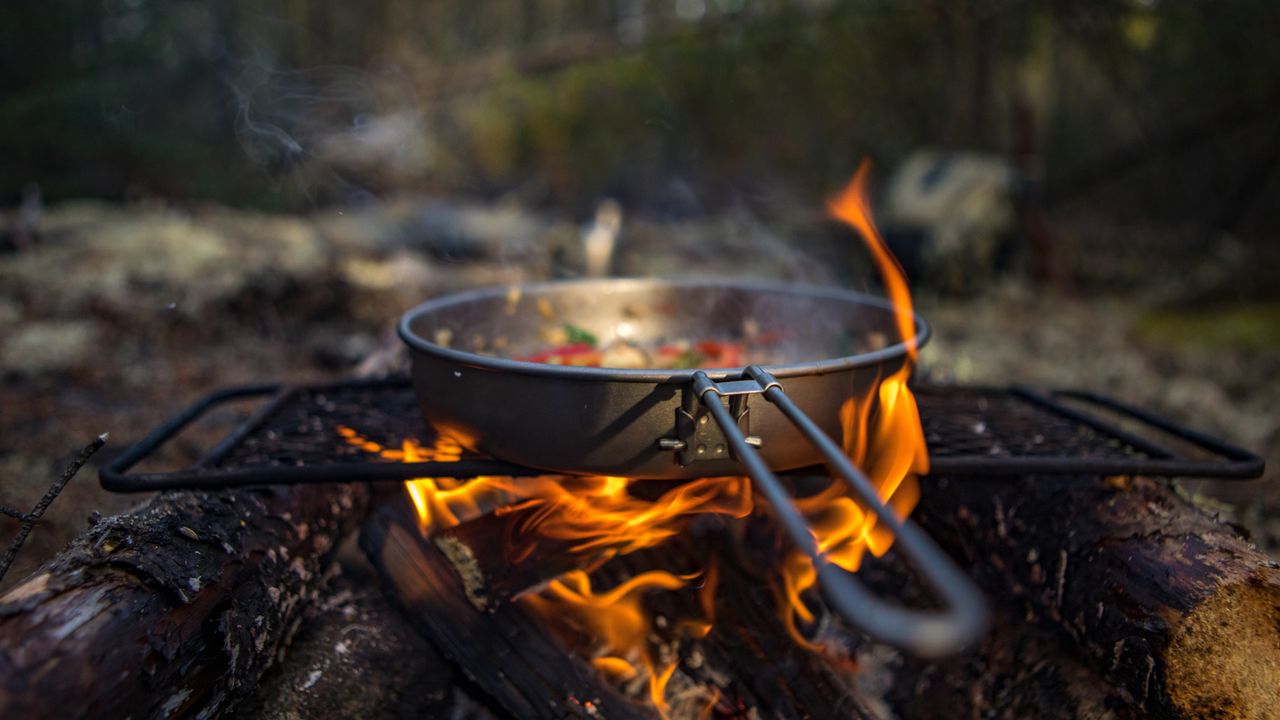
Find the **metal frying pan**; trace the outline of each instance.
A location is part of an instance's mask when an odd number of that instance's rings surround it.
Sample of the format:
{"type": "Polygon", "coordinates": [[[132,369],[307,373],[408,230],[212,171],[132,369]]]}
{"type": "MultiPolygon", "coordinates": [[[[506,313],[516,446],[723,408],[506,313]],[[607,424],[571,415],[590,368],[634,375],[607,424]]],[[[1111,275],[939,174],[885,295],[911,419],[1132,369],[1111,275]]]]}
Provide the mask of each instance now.
{"type": "MultiPolygon", "coordinates": [[[[615,475],[642,478],[683,479],[747,473],[773,508],[794,542],[813,560],[830,602],[871,638],[929,657],[958,650],[984,630],[985,604],[975,586],[915,524],[901,520],[881,503],[877,491],[829,436],[840,434],[839,408],[848,398],[870,396],[882,379],[904,365],[909,345],[902,342],[876,348],[871,338],[898,338],[893,307],[883,300],[839,289],[737,281],[631,279],[559,282],[465,292],[432,300],[408,312],[398,329],[411,351],[414,383],[425,419],[467,447],[510,462],[559,473],[615,475]],[[807,467],[823,461],[896,536],[896,544],[944,604],[941,610],[916,611],[875,597],[852,575],[823,558],[812,532],[772,471],[807,467]],[[734,368],[676,370],[569,367],[520,361],[487,354],[499,348],[511,355],[546,345],[546,327],[565,323],[590,331],[604,344],[618,337],[641,342],[663,339],[734,339],[758,330],[779,332],[778,363],[734,368]]],[[[927,339],[928,327],[917,316],[915,344],[927,339]]]]}

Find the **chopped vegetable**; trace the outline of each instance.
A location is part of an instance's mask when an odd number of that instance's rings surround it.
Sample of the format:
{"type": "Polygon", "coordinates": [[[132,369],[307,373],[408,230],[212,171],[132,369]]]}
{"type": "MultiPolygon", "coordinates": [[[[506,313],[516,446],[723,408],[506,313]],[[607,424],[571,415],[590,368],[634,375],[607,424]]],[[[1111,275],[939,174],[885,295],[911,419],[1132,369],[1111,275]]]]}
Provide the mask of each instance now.
{"type": "Polygon", "coordinates": [[[595,359],[595,365],[599,362],[600,353],[590,344],[582,343],[576,343],[553,348],[528,356],[517,358],[528,362],[570,365],[591,365],[590,360],[595,359]]]}
{"type": "MultiPolygon", "coordinates": [[[[573,323],[555,322],[541,325],[536,333],[543,349],[528,355],[507,355],[522,361],[560,365],[617,368],[658,369],[734,368],[749,364],[775,364],[781,361],[780,341],[791,334],[785,330],[770,329],[763,331],[754,320],[744,321],[745,335],[734,339],[684,338],[637,340],[630,326],[625,333],[620,330],[603,341],[594,333],[573,323]]],[[[632,309],[630,313],[639,315],[641,311],[632,309]]],[[[646,306],[643,312],[650,312],[653,308],[646,306]]],[[[529,349],[537,350],[538,344],[529,349]]]]}
{"type": "Polygon", "coordinates": [[[700,367],[703,363],[703,358],[691,349],[678,354],[671,366],[676,369],[691,369],[700,367]]]}
{"type": "Polygon", "coordinates": [[[581,343],[590,345],[594,347],[598,344],[598,340],[596,336],[589,331],[569,323],[562,325],[569,343],[581,343]]]}

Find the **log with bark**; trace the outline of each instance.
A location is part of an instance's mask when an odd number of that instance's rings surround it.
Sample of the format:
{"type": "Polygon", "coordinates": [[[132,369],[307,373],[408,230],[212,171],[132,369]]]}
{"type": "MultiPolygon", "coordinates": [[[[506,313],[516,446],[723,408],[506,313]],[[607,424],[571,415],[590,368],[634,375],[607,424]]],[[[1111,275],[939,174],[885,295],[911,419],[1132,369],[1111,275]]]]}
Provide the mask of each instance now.
{"type": "MultiPolygon", "coordinates": [[[[99,520],[55,558],[0,597],[0,717],[121,718],[216,717],[251,695],[269,665],[280,656],[301,622],[304,608],[315,600],[322,575],[337,545],[363,516],[369,496],[366,486],[334,484],[158,494],[131,512],[99,520]]],[[[359,372],[366,375],[385,371],[401,361],[397,346],[390,344],[374,353],[359,372]]]]}
{"type": "Polygon", "coordinates": [[[992,596],[1013,598],[1030,620],[1065,633],[1091,668],[1119,689],[1128,705],[1157,718],[1280,718],[1280,568],[1252,546],[1232,527],[1210,517],[1164,482],[1150,479],[1026,478],[1017,481],[938,478],[926,483],[914,518],[968,567],[992,596]]]}
{"type": "Polygon", "coordinates": [[[0,717],[121,718],[171,717],[188,714],[212,717],[248,694],[296,628],[302,608],[313,599],[317,579],[335,545],[361,512],[365,493],[360,487],[340,485],[215,492],[176,492],[161,494],[136,511],[101,520],[52,561],[0,598],[0,717]]]}
{"type": "Polygon", "coordinates": [[[386,720],[430,717],[453,705],[453,667],[417,634],[405,618],[386,599],[372,570],[345,563],[334,566],[338,573],[323,586],[321,599],[307,611],[304,623],[289,648],[285,660],[266,674],[252,699],[236,711],[237,715],[255,720],[322,720],[335,717],[386,720]]]}
{"type": "MultiPolygon", "coordinates": [[[[947,720],[957,717],[1014,720],[1036,718],[1042,720],[1135,720],[1143,715],[1124,700],[1122,693],[1087,665],[1070,640],[1058,629],[1028,622],[1024,608],[1004,597],[989,593],[990,630],[964,653],[936,660],[925,660],[856,642],[865,667],[869,670],[879,664],[888,678],[884,697],[898,717],[916,720],[947,720]]],[[[891,555],[878,559],[868,559],[860,571],[861,579],[881,595],[891,594],[916,607],[928,602],[919,582],[891,555]]]]}

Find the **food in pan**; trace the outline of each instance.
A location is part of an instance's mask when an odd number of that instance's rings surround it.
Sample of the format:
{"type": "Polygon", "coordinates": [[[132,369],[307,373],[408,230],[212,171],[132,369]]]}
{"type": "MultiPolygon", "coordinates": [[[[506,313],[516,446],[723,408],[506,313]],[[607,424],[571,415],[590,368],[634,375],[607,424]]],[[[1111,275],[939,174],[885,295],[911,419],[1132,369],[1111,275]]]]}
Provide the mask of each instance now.
{"type": "Polygon", "coordinates": [[[578,338],[574,341],[551,347],[529,355],[513,358],[530,362],[572,366],[672,369],[726,367],[734,367],[749,363],[769,363],[767,355],[761,348],[749,347],[743,342],[724,340],[693,340],[685,338],[649,343],[631,342],[620,339],[601,345],[591,339],[578,338]]]}
{"type": "MultiPolygon", "coordinates": [[[[619,336],[602,344],[595,334],[569,322],[541,327],[535,343],[512,343],[503,335],[490,338],[478,333],[471,338],[471,351],[484,356],[499,356],[527,362],[565,366],[661,370],[740,367],[751,364],[762,365],[782,364],[795,361],[796,348],[789,345],[785,331],[760,332],[757,323],[744,322],[744,333],[737,339],[670,337],[640,340],[619,336]]],[[[872,332],[856,338],[846,333],[837,336],[841,355],[880,349],[887,344],[884,334],[872,332]]],[[[434,334],[435,344],[452,347],[454,333],[443,328],[434,334]]]]}

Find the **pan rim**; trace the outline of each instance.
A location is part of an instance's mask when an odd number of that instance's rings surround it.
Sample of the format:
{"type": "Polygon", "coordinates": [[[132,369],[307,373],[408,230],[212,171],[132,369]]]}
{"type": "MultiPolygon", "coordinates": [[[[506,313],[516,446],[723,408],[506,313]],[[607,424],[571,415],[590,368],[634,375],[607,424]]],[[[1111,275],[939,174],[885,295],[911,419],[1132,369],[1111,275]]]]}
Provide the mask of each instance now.
{"type": "MultiPolygon", "coordinates": [[[[607,368],[555,365],[482,355],[439,345],[424,338],[411,328],[417,317],[448,307],[508,295],[513,285],[498,285],[451,293],[423,302],[403,314],[397,325],[398,335],[411,349],[473,369],[564,379],[656,383],[688,383],[699,369],[715,380],[740,377],[745,367],[688,369],[607,368]]],[[[756,292],[768,292],[851,301],[892,312],[896,309],[888,299],[839,287],[775,281],[723,278],[711,279],[689,278],[590,278],[514,284],[524,291],[535,292],[570,286],[598,285],[610,289],[642,289],[646,287],[734,289],[756,292]]],[[[931,329],[921,315],[913,312],[916,331],[915,338],[870,352],[813,361],[761,366],[777,377],[791,377],[823,374],[876,365],[905,357],[910,349],[924,347],[931,335],[931,329]]]]}

